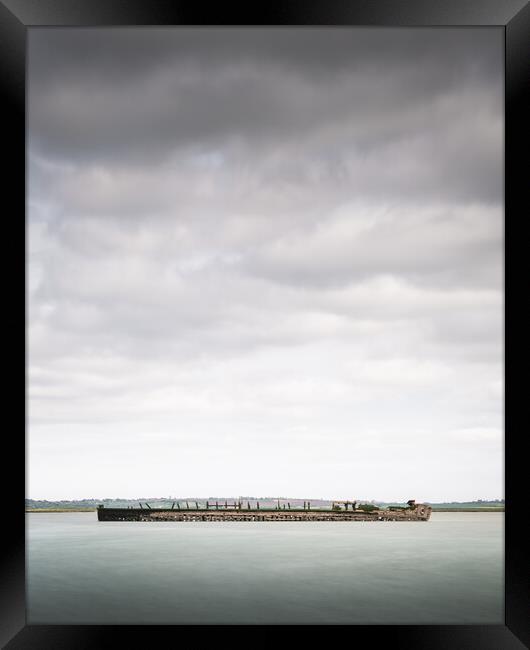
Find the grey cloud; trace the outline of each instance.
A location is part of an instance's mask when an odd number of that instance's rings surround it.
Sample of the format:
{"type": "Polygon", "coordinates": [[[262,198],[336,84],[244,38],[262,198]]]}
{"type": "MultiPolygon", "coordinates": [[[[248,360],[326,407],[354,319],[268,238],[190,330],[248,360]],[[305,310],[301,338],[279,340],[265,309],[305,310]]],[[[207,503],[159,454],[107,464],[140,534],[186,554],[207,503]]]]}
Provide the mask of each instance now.
{"type": "Polygon", "coordinates": [[[249,262],[249,267],[259,274],[272,277],[281,282],[289,282],[299,285],[310,283],[338,285],[377,275],[398,275],[420,283],[474,285],[481,282],[490,285],[500,278],[498,266],[491,267],[502,241],[502,214],[500,209],[482,205],[457,207],[445,206],[427,208],[406,203],[395,206],[346,205],[338,218],[331,217],[311,228],[302,227],[279,238],[258,252],[249,262]]]}
{"type": "Polygon", "coordinates": [[[121,28],[113,29],[35,29],[31,31],[31,72],[35,74],[36,83],[64,79],[71,81],[82,71],[88,82],[96,76],[100,81],[136,78],[179,62],[210,67],[236,61],[249,62],[269,61],[285,67],[293,66],[312,75],[328,76],[335,71],[343,72],[345,66],[368,64],[375,69],[381,63],[392,68],[401,68],[408,62],[414,63],[431,82],[433,89],[438,84],[432,79],[434,70],[448,76],[462,73],[467,66],[474,76],[490,76],[502,70],[502,62],[492,48],[502,45],[503,29],[462,29],[350,28],[221,28],[187,28],[168,29],[121,28]]]}
{"type": "MultiPolygon", "coordinates": [[[[116,159],[123,155],[139,164],[151,156],[155,160],[163,159],[178,147],[221,145],[227,138],[244,139],[250,156],[260,154],[260,148],[267,148],[269,137],[309,138],[325,124],[347,120],[341,137],[353,132],[356,146],[373,146],[374,141],[391,138],[402,113],[426,109],[439,94],[457,95],[465,89],[492,89],[502,84],[502,69],[497,54],[502,46],[500,34],[480,30],[470,35],[458,30],[434,30],[428,34],[410,30],[332,30],[246,30],[227,33],[209,30],[147,33],[135,30],[50,30],[32,33],[30,44],[31,73],[30,128],[32,147],[51,154],[76,160],[116,159]]],[[[405,134],[417,127],[411,123],[405,134]]]]}

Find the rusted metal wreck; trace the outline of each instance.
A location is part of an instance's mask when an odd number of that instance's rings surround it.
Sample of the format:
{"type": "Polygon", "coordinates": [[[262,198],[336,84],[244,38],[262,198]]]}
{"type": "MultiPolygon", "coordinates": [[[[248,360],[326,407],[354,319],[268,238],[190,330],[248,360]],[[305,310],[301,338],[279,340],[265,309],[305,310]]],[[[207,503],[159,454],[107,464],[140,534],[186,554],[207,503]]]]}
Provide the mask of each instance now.
{"type": "Polygon", "coordinates": [[[405,506],[397,506],[382,508],[371,504],[357,505],[357,501],[334,501],[330,508],[312,508],[310,502],[304,502],[304,508],[292,508],[289,502],[281,504],[279,500],[275,508],[260,508],[259,502],[251,507],[250,502],[235,501],[231,504],[218,502],[201,504],[196,502],[190,506],[189,502],[174,502],[171,508],[152,508],[146,503],[140,503],[138,508],[107,508],[102,505],[98,506],[97,513],[98,521],[141,521],[145,522],[168,521],[281,521],[428,521],[432,511],[431,505],[418,504],[413,500],[409,500],[405,506]]]}

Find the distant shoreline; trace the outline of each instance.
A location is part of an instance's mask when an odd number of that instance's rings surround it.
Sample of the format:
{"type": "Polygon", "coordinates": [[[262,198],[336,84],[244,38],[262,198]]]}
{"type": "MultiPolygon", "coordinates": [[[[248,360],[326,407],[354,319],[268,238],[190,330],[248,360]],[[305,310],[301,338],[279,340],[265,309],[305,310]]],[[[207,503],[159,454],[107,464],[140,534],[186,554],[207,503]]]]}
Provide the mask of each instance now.
{"type": "Polygon", "coordinates": [[[90,507],[92,508],[26,508],[25,511],[27,513],[40,513],[38,512],[47,513],[54,513],[77,512],[94,512],[98,509],[90,507]]]}
{"type": "Polygon", "coordinates": [[[433,512],[505,512],[505,507],[491,507],[455,508],[439,508],[433,507],[433,512]]]}
{"type": "MultiPolygon", "coordinates": [[[[26,508],[25,513],[53,513],[96,512],[97,508],[26,508]]],[[[505,507],[492,507],[448,508],[439,508],[433,507],[433,512],[505,512],[505,507]]]]}

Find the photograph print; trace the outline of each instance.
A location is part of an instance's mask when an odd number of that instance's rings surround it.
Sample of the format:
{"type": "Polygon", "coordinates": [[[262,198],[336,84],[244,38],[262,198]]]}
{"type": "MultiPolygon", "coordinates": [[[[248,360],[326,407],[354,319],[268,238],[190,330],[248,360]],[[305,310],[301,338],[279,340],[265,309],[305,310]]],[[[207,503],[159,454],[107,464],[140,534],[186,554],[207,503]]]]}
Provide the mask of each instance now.
{"type": "Polygon", "coordinates": [[[26,518],[27,616],[29,625],[228,624],[502,625],[504,621],[503,234],[504,28],[83,27],[28,30],[27,99],[27,465],[26,518]]]}

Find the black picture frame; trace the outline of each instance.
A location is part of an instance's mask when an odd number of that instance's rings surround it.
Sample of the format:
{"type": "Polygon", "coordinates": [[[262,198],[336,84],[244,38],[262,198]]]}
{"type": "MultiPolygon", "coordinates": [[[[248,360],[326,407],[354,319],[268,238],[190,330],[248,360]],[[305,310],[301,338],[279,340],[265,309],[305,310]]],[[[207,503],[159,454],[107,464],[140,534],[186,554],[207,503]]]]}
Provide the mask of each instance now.
{"type": "MultiPolygon", "coordinates": [[[[200,3],[189,0],[0,0],[0,80],[4,113],[4,154],[3,187],[4,205],[12,205],[9,214],[3,213],[9,230],[4,245],[13,256],[4,269],[4,276],[13,287],[12,305],[23,309],[21,294],[25,273],[21,258],[25,245],[25,112],[26,40],[28,28],[47,26],[258,25],[457,26],[500,26],[505,31],[505,234],[513,247],[505,263],[505,277],[512,285],[525,275],[521,263],[524,238],[516,234],[524,226],[528,163],[524,162],[530,150],[526,117],[530,80],[530,7],[527,0],[286,0],[255,4],[200,3]]],[[[365,648],[382,642],[383,647],[443,649],[451,648],[518,649],[530,646],[528,619],[527,564],[525,537],[524,433],[517,430],[517,408],[522,409],[524,382],[507,382],[505,406],[511,405],[505,423],[505,551],[506,605],[504,625],[374,626],[356,625],[351,640],[365,648]]],[[[25,599],[25,517],[21,502],[25,492],[25,439],[20,427],[10,429],[3,441],[3,462],[18,469],[16,481],[10,478],[3,491],[11,504],[3,537],[7,547],[1,557],[0,594],[0,643],[11,650],[25,648],[98,648],[140,644],[146,648],[183,643],[192,626],[88,626],[26,625],[25,599]]],[[[520,358],[524,343],[519,335],[525,319],[505,318],[505,368],[524,363],[520,358]]],[[[14,394],[22,391],[22,362],[18,356],[10,384],[14,394]]],[[[201,626],[200,637],[194,637],[194,645],[204,644],[203,632],[214,632],[219,642],[224,630],[235,626],[201,626]]],[[[260,631],[259,640],[268,639],[277,626],[267,626],[260,631]]],[[[340,626],[325,626],[326,638],[340,626]]],[[[22,339],[20,328],[8,343],[22,339]]],[[[259,638],[252,633],[249,642],[259,638]]]]}

